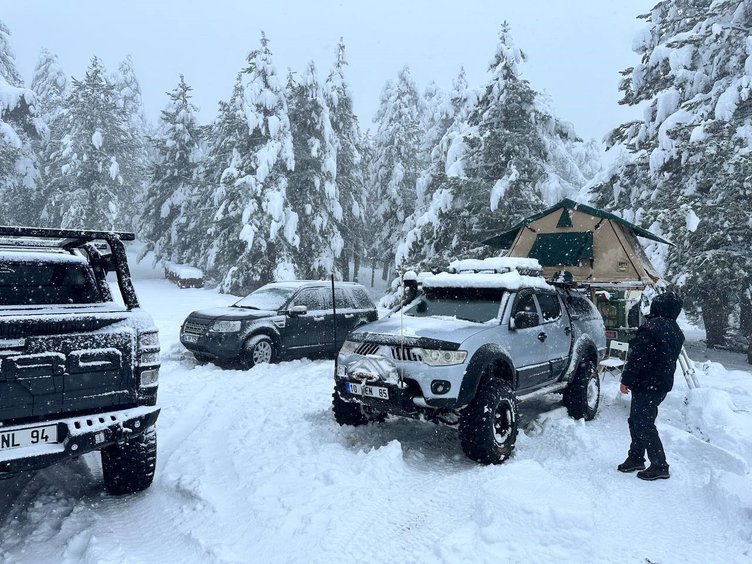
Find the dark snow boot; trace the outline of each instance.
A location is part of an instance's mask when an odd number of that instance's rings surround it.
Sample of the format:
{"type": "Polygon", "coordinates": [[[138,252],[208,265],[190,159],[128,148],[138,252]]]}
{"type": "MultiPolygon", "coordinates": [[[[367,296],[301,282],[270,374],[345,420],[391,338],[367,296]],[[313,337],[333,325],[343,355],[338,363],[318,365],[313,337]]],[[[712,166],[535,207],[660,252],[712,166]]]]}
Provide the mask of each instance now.
{"type": "Polygon", "coordinates": [[[617,466],[618,471],[628,473],[640,470],[645,470],[645,464],[644,460],[633,459],[628,456],[626,460],[621,464],[617,466]]]}
{"type": "Polygon", "coordinates": [[[655,465],[651,465],[648,469],[638,472],[637,477],[643,480],[653,481],[659,479],[667,479],[670,477],[669,468],[667,467],[659,467],[655,465]]]}

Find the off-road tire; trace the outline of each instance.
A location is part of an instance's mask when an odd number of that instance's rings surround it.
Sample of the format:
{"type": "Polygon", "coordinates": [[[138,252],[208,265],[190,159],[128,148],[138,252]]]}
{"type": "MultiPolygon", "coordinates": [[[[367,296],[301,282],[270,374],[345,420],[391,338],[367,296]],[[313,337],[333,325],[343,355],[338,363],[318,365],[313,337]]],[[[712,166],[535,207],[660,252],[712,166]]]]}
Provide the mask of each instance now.
{"type": "Polygon", "coordinates": [[[459,420],[459,437],[462,449],[468,458],[483,464],[500,464],[510,457],[514,449],[518,430],[519,413],[516,395],[509,383],[497,378],[487,376],[481,382],[474,398],[466,408],[461,412],[459,420]]]}
{"type": "Polygon", "coordinates": [[[600,379],[594,364],[591,360],[583,360],[578,365],[573,379],[564,391],[563,397],[564,403],[567,409],[569,416],[575,419],[583,419],[587,421],[592,420],[595,416],[599,407],[600,393],[600,379]]]}
{"type": "Polygon", "coordinates": [[[152,426],[141,435],[132,439],[125,443],[112,445],[101,450],[101,459],[105,489],[112,495],[121,495],[133,493],[145,490],[150,486],[154,478],[157,455],[157,444],[156,429],[152,426]]]}
{"type": "Polygon", "coordinates": [[[342,399],[336,389],[333,394],[332,407],[336,422],[341,426],[358,426],[367,424],[370,420],[364,413],[360,403],[356,402],[348,402],[342,399]]]}
{"type": "Polygon", "coordinates": [[[240,364],[241,368],[246,370],[250,369],[258,364],[265,364],[274,362],[276,359],[276,352],[274,344],[271,338],[265,335],[255,335],[246,340],[242,348],[240,358],[240,364]]]}

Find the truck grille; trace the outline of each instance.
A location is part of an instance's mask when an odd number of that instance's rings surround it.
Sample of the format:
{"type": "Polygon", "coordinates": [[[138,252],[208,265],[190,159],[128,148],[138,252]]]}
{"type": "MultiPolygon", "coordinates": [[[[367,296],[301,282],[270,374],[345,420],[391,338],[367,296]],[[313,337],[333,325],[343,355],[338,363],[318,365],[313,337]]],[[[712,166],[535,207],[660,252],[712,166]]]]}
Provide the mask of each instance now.
{"type": "Polygon", "coordinates": [[[393,346],[391,350],[392,357],[397,360],[406,361],[415,361],[419,362],[422,361],[422,355],[416,354],[412,348],[393,346]]]}
{"type": "Polygon", "coordinates": [[[372,354],[376,354],[379,350],[380,346],[379,344],[371,343],[364,342],[356,348],[355,353],[364,356],[372,354]]]}
{"type": "Polygon", "coordinates": [[[208,330],[208,325],[204,325],[194,322],[186,321],[183,328],[183,333],[188,334],[199,336],[202,336],[206,334],[208,330]]]}

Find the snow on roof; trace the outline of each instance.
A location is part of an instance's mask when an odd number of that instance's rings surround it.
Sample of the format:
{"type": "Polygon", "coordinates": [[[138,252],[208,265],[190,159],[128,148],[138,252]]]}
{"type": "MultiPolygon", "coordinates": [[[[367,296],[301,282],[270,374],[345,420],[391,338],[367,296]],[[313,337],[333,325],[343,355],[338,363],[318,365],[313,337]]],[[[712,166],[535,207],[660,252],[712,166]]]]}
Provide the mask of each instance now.
{"type": "Polygon", "coordinates": [[[503,289],[514,291],[525,288],[553,289],[542,277],[522,275],[515,270],[510,272],[497,274],[485,273],[462,273],[458,274],[446,273],[441,273],[427,279],[423,283],[424,289],[433,288],[486,288],[503,289]]]}
{"type": "Polygon", "coordinates": [[[48,263],[53,262],[57,263],[82,264],[87,264],[86,259],[80,255],[76,255],[63,251],[49,249],[48,251],[41,250],[15,249],[0,248],[0,262],[27,262],[48,263]]]}
{"type": "Polygon", "coordinates": [[[492,257],[481,260],[475,259],[456,260],[450,263],[449,269],[454,272],[473,271],[494,271],[498,272],[509,271],[517,269],[524,269],[538,271],[543,270],[537,259],[531,258],[505,257],[492,257]]]}

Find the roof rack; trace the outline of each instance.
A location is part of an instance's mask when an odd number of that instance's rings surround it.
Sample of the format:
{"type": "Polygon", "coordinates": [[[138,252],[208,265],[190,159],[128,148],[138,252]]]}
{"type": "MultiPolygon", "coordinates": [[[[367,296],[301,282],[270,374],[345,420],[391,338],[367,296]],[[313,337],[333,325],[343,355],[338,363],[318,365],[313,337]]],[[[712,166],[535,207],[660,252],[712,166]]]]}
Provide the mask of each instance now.
{"type": "Polygon", "coordinates": [[[511,272],[516,270],[520,275],[533,276],[542,276],[543,270],[537,259],[510,257],[493,257],[480,260],[474,259],[469,259],[453,261],[450,265],[448,271],[451,273],[486,273],[499,274],[511,272]]]}
{"type": "Polygon", "coordinates": [[[89,241],[102,240],[109,242],[114,240],[125,241],[135,241],[135,234],[131,232],[99,231],[89,230],[57,229],[33,227],[13,226],[0,226],[0,237],[46,239],[59,240],[54,243],[46,240],[45,245],[62,247],[64,248],[77,246],[89,241]]]}

